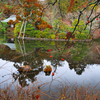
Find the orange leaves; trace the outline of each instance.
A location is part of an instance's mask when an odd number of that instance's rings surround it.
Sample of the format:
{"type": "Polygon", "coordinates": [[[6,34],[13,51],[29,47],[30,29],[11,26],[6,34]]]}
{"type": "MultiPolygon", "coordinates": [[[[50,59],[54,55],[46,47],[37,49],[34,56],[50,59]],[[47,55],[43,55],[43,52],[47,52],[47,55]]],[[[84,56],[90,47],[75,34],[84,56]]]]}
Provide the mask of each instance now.
{"type": "Polygon", "coordinates": [[[27,16],[31,13],[27,12],[23,11],[25,12],[23,14],[25,18],[27,16]]]}
{"type": "Polygon", "coordinates": [[[48,24],[47,27],[47,28],[51,28],[52,30],[52,26],[48,24]]]}
{"type": "Polygon", "coordinates": [[[14,21],[13,20],[9,20],[8,23],[9,25],[14,24],[14,21]]]}
{"type": "Polygon", "coordinates": [[[17,15],[16,18],[16,19],[20,19],[21,17],[17,15]]]}
{"type": "Polygon", "coordinates": [[[27,7],[27,4],[25,3],[24,2],[23,7],[27,7]]]}
{"type": "Polygon", "coordinates": [[[19,23],[19,19],[18,21],[16,18],[15,23],[19,23]]]}
{"type": "Polygon", "coordinates": [[[71,0],[70,3],[69,7],[68,8],[67,12],[69,12],[73,6],[75,2],[75,0],[71,0]]]}
{"type": "Polygon", "coordinates": [[[37,25],[37,28],[40,30],[48,28],[48,25],[46,24],[41,23],[40,25],[37,25]]]}
{"type": "Polygon", "coordinates": [[[32,13],[35,14],[37,12],[34,10],[32,10],[32,13]]]}
{"type": "Polygon", "coordinates": [[[18,20],[22,20],[22,18],[20,16],[16,15],[16,19],[18,20]]]}
{"type": "Polygon", "coordinates": [[[41,10],[43,10],[43,8],[41,7],[38,8],[41,10]]]}
{"type": "Polygon", "coordinates": [[[37,22],[43,21],[41,20],[43,19],[39,18],[35,20],[37,20],[37,22]]]}
{"type": "Polygon", "coordinates": [[[32,4],[30,4],[29,3],[28,8],[32,7],[32,4]]]}
{"type": "Polygon", "coordinates": [[[25,4],[24,2],[23,7],[29,8],[32,7],[32,4],[29,4],[29,6],[26,2],[25,4]]]}
{"type": "Polygon", "coordinates": [[[50,25],[45,21],[40,18],[37,18],[39,19],[35,19],[37,20],[36,23],[40,23],[36,26],[39,30],[43,30],[47,28],[51,28],[52,30],[52,26],[50,25]]]}
{"type": "Polygon", "coordinates": [[[18,10],[16,10],[15,13],[18,13],[18,10]]]}
{"type": "Polygon", "coordinates": [[[42,6],[38,3],[34,3],[34,6],[36,7],[40,7],[42,6]]]}
{"type": "Polygon", "coordinates": [[[41,16],[41,12],[37,12],[37,15],[40,16],[41,16]]]}
{"type": "Polygon", "coordinates": [[[11,12],[11,11],[8,7],[4,6],[4,14],[10,14],[11,12]]]}
{"type": "Polygon", "coordinates": [[[37,25],[37,27],[40,31],[41,30],[46,28],[46,25],[44,24],[39,24],[41,25],[37,25]]]}
{"type": "MultiPolygon", "coordinates": [[[[35,19],[41,16],[42,5],[38,2],[40,1],[36,0],[19,0],[21,1],[23,5],[21,6],[20,4],[16,7],[15,7],[14,13],[17,15],[22,14],[23,14],[24,18],[25,17],[30,17],[31,15],[31,19],[30,18],[26,20],[31,21],[32,19],[32,21],[36,22],[34,21],[38,21],[35,19]],[[19,8],[17,8],[18,7],[19,5],[19,8]],[[31,13],[32,13],[33,14],[31,14],[31,13]],[[29,15],[30,15],[30,16],[29,16],[29,15]],[[30,19],[30,20],[29,20],[29,19],[30,19]]],[[[18,19],[20,19],[19,17],[18,19]]],[[[22,17],[22,19],[23,19],[23,18],[22,17]]],[[[36,23],[34,23],[34,24],[35,24],[36,23]]],[[[43,25],[43,27],[44,27],[44,26],[43,25]]]]}
{"type": "Polygon", "coordinates": [[[32,17],[28,17],[27,19],[28,23],[29,21],[31,18],[32,17]]]}
{"type": "Polygon", "coordinates": [[[34,2],[32,1],[34,0],[25,0],[25,2],[30,3],[34,2]]]}

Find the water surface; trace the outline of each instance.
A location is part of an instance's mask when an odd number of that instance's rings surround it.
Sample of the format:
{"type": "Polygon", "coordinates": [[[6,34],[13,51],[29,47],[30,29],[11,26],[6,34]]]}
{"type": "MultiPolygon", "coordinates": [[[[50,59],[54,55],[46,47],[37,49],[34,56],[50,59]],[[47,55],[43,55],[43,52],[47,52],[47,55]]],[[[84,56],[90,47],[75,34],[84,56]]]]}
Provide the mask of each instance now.
{"type": "MultiPolygon", "coordinates": [[[[52,85],[52,87],[56,86],[60,87],[65,84],[69,85],[73,85],[76,84],[80,86],[82,85],[87,86],[89,85],[94,86],[100,81],[100,73],[99,75],[100,67],[100,57],[98,52],[95,46],[98,46],[99,49],[99,43],[92,42],[86,43],[72,43],[74,42],[69,43],[65,48],[65,42],[44,41],[33,41],[27,40],[29,41],[16,41],[13,43],[9,45],[9,43],[3,44],[3,47],[1,44],[0,62],[0,86],[3,88],[7,85],[5,84],[10,85],[10,83],[13,89],[15,85],[18,85],[22,87],[26,87],[30,85],[31,84],[35,84],[35,83],[42,88],[49,90],[52,85]],[[31,73],[23,74],[18,72],[18,67],[15,65],[22,66],[24,62],[26,62],[30,65],[33,70],[31,73]],[[47,75],[45,74],[43,70],[46,65],[51,65],[52,69],[52,72],[47,75]],[[54,71],[54,76],[52,76],[52,74],[54,71]],[[61,59],[63,58],[64,60],[61,59]]],[[[98,85],[97,88],[100,88],[100,85],[98,85]]]]}

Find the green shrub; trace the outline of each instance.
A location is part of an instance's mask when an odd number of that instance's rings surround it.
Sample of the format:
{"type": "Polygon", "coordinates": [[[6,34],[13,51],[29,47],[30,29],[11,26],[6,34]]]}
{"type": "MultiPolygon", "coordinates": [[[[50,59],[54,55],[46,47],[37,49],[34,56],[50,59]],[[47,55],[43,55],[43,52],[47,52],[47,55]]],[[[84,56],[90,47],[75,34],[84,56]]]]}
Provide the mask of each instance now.
{"type": "Polygon", "coordinates": [[[20,32],[21,27],[21,23],[17,23],[15,26],[14,31],[14,36],[17,37],[18,36],[18,32],[20,32]]]}
{"type": "Polygon", "coordinates": [[[4,34],[6,31],[6,29],[8,26],[7,22],[0,22],[0,34],[4,34]]]}
{"type": "Polygon", "coordinates": [[[62,32],[58,34],[58,38],[63,39],[65,39],[66,35],[66,33],[64,32],[62,32]]]}
{"type": "Polygon", "coordinates": [[[11,9],[14,7],[11,5],[7,5],[5,6],[11,9]]]}
{"type": "MultiPolygon", "coordinates": [[[[76,39],[89,39],[90,34],[89,36],[89,30],[88,29],[84,30],[85,26],[86,26],[83,20],[81,20],[76,28],[75,32],[74,32],[76,39]]],[[[75,27],[75,26],[77,23],[78,19],[77,19],[73,21],[72,26],[69,30],[71,33],[75,27]]]]}
{"type": "MultiPolygon", "coordinates": [[[[25,36],[32,37],[34,37],[37,32],[38,34],[38,30],[35,30],[35,29],[31,24],[27,23],[25,32],[25,36]]],[[[21,27],[22,23],[18,23],[15,25],[14,34],[15,37],[18,36],[18,32],[20,32],[21,27]]]]}
{"type": "MultiPolygon", "coordinates": [[[[53,30],[49,28],[46,28],[46,29],[42,31],[34,29],[36,28],[34,27],[30,24],[29,23],[26,25],[25,36],[26,37],[30,37],[43,38],[48,38],[55,39],[55,34],[53,34],[53,30]]],[[[21,26],[22,23],[18,23],[15,25],[14,34],[15,37],[18,36],[18,32],[20,32],[21,26]]]]}
{"type": "Polygon", "coordinates": [[[55,34],[52,34],[50,35],[51,39],[55,39],[55,34]]]}
{"type": "Polygon", "coordinates": [[[53,23],[53,27],[54,31],[56,31],[58,33],[67,31],[69,29],[69,25],[68,27],[61,19],[56,19],[53,23]]]}

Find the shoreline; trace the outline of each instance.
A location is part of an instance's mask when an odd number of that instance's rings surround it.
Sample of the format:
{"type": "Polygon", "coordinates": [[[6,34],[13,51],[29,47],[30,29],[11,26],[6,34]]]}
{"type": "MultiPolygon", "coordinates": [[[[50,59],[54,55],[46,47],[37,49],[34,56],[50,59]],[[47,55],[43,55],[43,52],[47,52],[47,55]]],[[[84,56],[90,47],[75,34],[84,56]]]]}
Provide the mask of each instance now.
{"type": "MultiPolygon", "coordinates": [[[[93,40],[91,39],[79,40],[73,39],[75,40],[62,39],[53,39],[41,38],[34,38],[28,37],[24,37],[25,40],[39,40],[46,41],[44,40],[49,41],[62,41],[66,42],[66,41],[79,42],[89,42],[93,40]]],[[[20,38],[16,38],[19,39],[23,39],[21,36],[20,38]]]]}

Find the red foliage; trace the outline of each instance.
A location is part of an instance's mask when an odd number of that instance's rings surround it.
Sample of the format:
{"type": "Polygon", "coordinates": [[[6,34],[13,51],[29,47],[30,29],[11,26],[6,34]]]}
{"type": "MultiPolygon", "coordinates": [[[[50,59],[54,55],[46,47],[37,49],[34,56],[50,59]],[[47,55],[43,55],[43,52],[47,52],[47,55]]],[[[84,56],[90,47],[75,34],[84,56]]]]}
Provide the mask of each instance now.
{"type": "Polygon", "coordinates": [[[70,3],[69,7],[68,8],[67,12],[69,12],[73,6],[75,2],[75,0],[71,0],[70,3]]]}
{"type": "Polygon", "coordinates": [[[72,35],[72,32],[68,32],[66,35],[66,39],[73,38],[75,38],[75,35],[72,35]]]}
{"type": "Polygon", "coordinates": [[[89,19],[88,22],[89,23],[90,23],[89,19]]]}
{"type": "Polygon", "coordinates": [[[65,61],[63,60],[65,59],[61,58],[62,61],[65,61]]]}
{"type": "Polygon", "coordinates": [[[98,18],[95,19],[98,20],[98,18]]]}
{"type": "Polygon", "coordinates": [[[36,99],[38,100],[39,99],[39,95],[36,95],[36,99]]]}
{"type": "Polygon", "coordinates": [[[53,71],[52,76],[54,76],[54,72],[53,71]]]}
{"type": "Polygon", "coordinates": [[[52,25],[50,28],[52,29],[52,25]]]}
{"type": "Polygon", "coordinates": [[[10,5],[9,0],[7,4],[8,5],[10,5]]]}
{"type": "Polygon", "coordinates": [[[52,56],[49,57],[52,58],[52,56]]]}
{"type": "Polygon", "coordinates": [[[50,52],[49,48],[47,51],[48,52],[50,52]]]}

